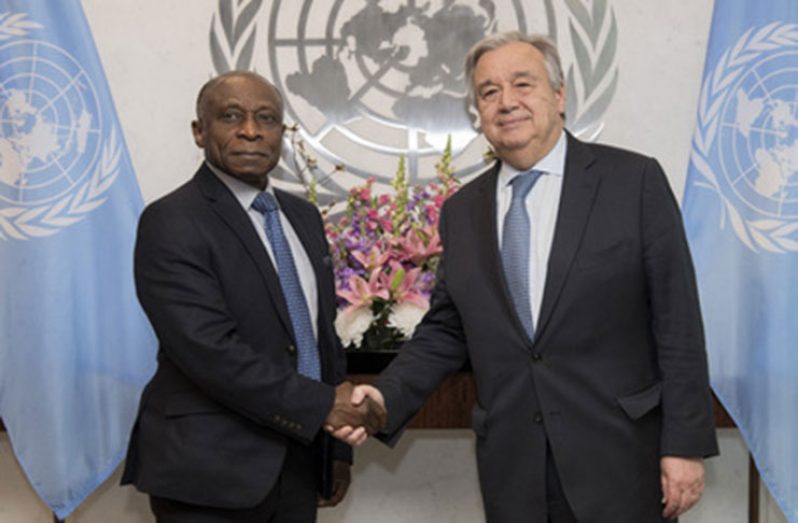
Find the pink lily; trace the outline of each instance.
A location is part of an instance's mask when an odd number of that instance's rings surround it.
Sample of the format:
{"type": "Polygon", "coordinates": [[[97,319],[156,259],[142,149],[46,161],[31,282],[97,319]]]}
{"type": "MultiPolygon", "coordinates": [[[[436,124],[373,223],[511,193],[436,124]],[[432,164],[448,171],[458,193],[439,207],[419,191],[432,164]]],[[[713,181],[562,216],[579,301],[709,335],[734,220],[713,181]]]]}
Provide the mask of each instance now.
{"type": "Polygon", "coordinates": [[[429,308],[429,301],[415,287],[416,282],[421,272],[421,268],[417,267],[406,271],[399,263],[393,263],[391,273],[384,272],[380,276],[382,286],[391,290],[391,295],[395,303],[410,303],[422,308],[425,310],[429,308]]]}
{"type": "Polygon", "coordinates": [[[427,225],[421,228],[412,230],[399,240],[399,247],[414,264],[420,265],[423,261],[432,256],[439,255],[442,251],[442,247],[439,234],[437,228],[431,225],[427,225]],[[423,237],[428,238],[425,243],[423,237]]]}
{"type": "Polygon", "coordinates": [[[376,298],[381,298],[388,301],[390,295],[388,289],[381,284],[380,277],[380,270],[376,269],[371,272],[368,282],[359,276],[355,275],[350,276],[348,283],[349,289],[337,289],[337,295],[346,300],[352,306],[356,308],[366,306],[370,306],[376,298]]]}
{"type": "Polygon", "coordinates": [[[361,264],[365,269],[369,273],[383,266],[389,260],[391,256],[390,252],[382,252],[379,246],[375,245],[366,253],[359,251],[352,251],[351,256],[361,264]]]}

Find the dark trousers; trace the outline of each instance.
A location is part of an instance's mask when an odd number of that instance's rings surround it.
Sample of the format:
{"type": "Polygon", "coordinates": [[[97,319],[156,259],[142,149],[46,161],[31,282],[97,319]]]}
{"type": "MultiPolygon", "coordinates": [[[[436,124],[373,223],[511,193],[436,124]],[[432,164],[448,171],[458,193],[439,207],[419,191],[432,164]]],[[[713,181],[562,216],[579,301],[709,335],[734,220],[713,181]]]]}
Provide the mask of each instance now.
{"type": "Polygon", "coordinates": [[[549,447],[547,444],[546,461],[546,490],[548,519],[548,523],[577,523],[577,520],[572,511],[565,496],[560,480],[557,468],[549,447]]]}
{"type": "Polygon", "coordinates": [[[297,443],[290,443],[282,470],[275,486],[258,505],[247,509],[225,509],[195,505],[150,495],[150,507],[158,523],[314,523],[316,519],[317,505],[316,482],[316,468],[314,464],[314,452],[312,447],[304,447],[297,443]]]}

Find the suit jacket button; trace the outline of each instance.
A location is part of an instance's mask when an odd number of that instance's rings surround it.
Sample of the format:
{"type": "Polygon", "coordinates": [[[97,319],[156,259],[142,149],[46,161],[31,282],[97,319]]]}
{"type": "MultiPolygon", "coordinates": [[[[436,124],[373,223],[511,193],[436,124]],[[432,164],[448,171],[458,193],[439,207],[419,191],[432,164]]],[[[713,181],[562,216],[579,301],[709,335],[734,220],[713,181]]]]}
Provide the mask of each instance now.
{"type": "Polygon", "coordinates": [[[294,354],[296,351],[295,345],[291,344],[287,347],[287,351],[292,354],[294,354]]]}
{"type": "Polygon", "coordinates": [[[541,424],[543,421],[543,417],[541,413],[540,412],[536,412],[534,415],[533,420],[536,424],[541,424]]]}
{"type": "Polygon", "coordinates": [[[532,359],[534,362],[538,362],[542,361],[542,354],[538,353],[533,353],[532,355],[532,359]]]}

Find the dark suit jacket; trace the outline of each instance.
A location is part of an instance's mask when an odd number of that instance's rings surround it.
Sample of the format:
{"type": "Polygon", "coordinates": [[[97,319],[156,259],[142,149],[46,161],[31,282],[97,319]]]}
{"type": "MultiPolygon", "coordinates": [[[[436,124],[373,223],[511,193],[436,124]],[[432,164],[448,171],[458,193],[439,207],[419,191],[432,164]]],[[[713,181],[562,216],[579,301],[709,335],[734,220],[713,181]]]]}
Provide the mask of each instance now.
{"type": "MultiPolygon", "coordinates": [[[[282,210],[293,225],[312,263],[318,286],[318,333],[323,383],[298,375],[292,329],[277,274],[248,216],[226,186],[203,164],[193,179],[172,193],[148,206],[140,220],[135,255],[135,273],[138,296],[159,338],[158,369],[142,395],[139,415],[132,434],[123,483],[132,483],[149,494],[195,504],[226,508],[249,508],[265,498],[277,479],[289,439],[311,445],[334,402],[334,385],[344,380],[345,358],[333,328],[336,306],[330,257],[319,213],[310,203],[280,191],[275,191],[282,210]]],[[[351,460],[351,449],[339,449],[339,457],[351,460]]]]}
{"type": "Polygon", "coordinates": [[[496,226],[496,183],[499,165],[465,186],[444,205],[440,224],[445,252],[429,312],[411,340],[376,383],[386,399],[389,416],[388,439],[395,441],[404,425],[447,374],[457,370],[470,359],[477,388],[477,402],[473,410],[479,477],[488,522],[545,521],[545,451],[549,440],[567,498],[580,522],[649,522],[661,519],[660,456],[707,456],[717,454],[702,325],[693,269],[679,212],[665,176],[656,160],[610,147],[582,143],[569,135],[564,180],[542,303],[534,340],[529,340],[515,312],[502,270],[496,226]]]}

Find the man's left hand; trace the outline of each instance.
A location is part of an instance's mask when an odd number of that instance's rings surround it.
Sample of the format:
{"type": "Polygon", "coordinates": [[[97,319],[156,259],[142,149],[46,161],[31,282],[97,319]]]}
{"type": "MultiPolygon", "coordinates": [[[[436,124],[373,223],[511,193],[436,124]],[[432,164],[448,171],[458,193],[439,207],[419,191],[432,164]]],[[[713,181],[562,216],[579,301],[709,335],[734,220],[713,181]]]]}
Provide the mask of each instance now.
{"type": "Polygon", "coordinates": [[[351,468],[350,464],[344,461],[337,460],[333,462],[333,491],[331,496],[328,500],[321,497],[318,498],[318,507],[333,507],[339,504],[345,496],[351,482],[351,468]]]}
{"type": "Polygon", "coordinates": [[[704,466],[702,458],[688,458],[672,456],[661,457],[661,478],[663,497],[663,516],[667,519],[675,518],[684,513],[697,503],[704,491],[704,466]]]}

